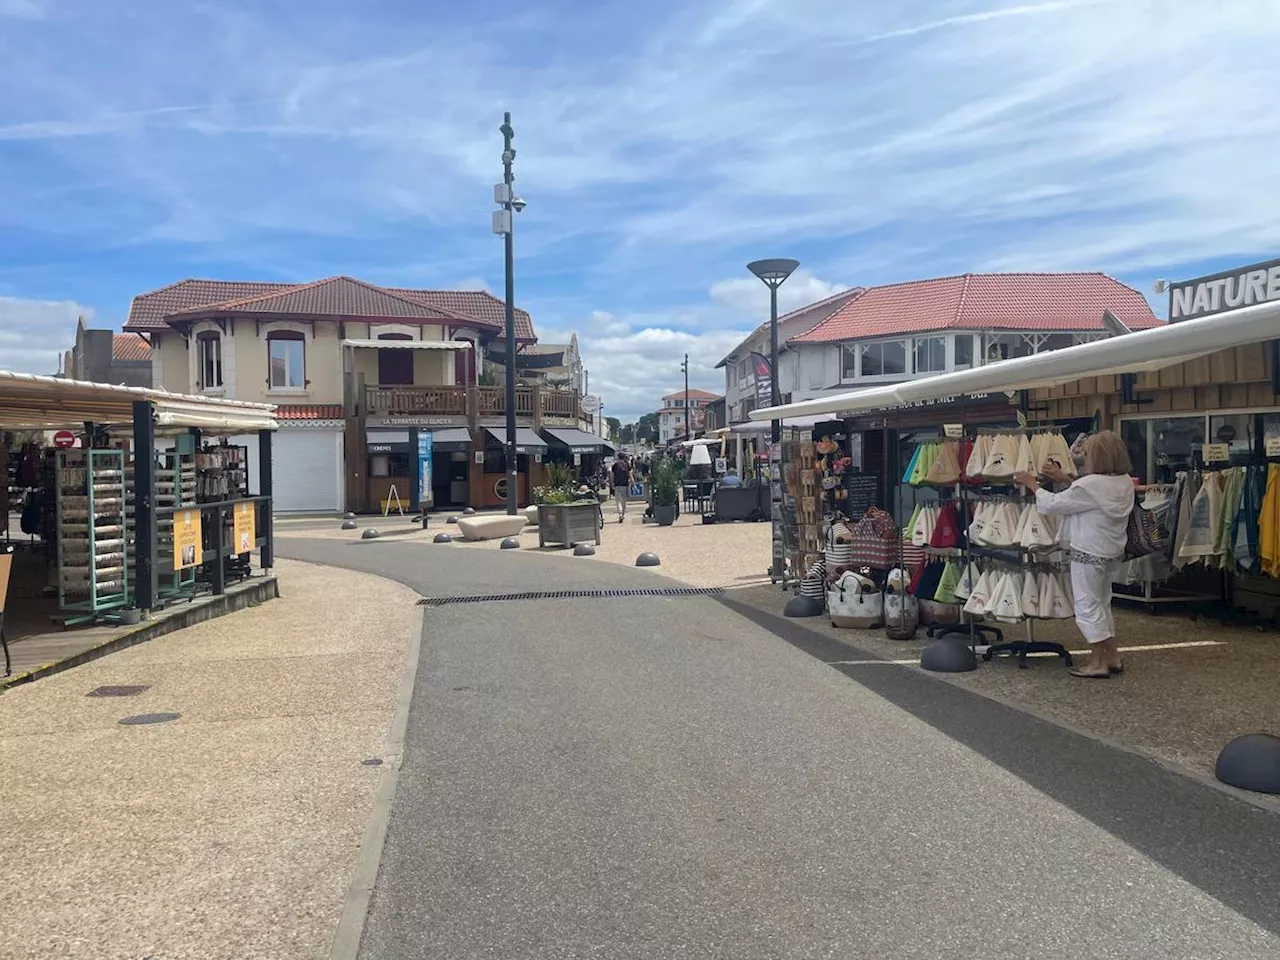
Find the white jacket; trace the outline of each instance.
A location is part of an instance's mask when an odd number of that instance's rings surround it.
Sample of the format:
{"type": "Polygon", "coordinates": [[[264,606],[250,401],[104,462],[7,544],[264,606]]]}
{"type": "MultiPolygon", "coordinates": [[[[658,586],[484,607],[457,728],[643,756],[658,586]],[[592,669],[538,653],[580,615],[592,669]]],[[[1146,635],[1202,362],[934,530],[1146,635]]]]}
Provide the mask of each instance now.
{"type": "Polygon", "coordinates": [[[1063,517],[1062,539],[1078,550],[1106,559],[1122,557],[1126,548],[1128,519],[1135,502],[1135,489],[1130,476],[1087,475],[1077,479],[1064,491],[1055,494],[1041,487],[1036,493],[1036,505],[1042,514],[1063,517]]]}

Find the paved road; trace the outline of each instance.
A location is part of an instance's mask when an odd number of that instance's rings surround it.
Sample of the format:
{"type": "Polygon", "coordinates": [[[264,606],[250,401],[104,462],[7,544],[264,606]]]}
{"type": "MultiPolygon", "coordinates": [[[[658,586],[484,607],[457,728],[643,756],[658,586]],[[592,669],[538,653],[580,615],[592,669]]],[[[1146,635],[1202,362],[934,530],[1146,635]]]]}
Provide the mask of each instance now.
{"type": "MultiPolygon", "coordinates": [[[[366,958],[971,958],[1272,958],[1280,956],[1280,818],[1176,773],[908,669],[863,661],[832,667],[823,661],[860,659],[814,634],[704,597],[466,604],[426,609],[423,648],[400,781],[362,950],[366,958]]],[[[636,585],[638,573],[594,562],[388,543],[344,547],[319,541],[285,540],[281,554],[384,573],[428,595],[636,585]]]]}

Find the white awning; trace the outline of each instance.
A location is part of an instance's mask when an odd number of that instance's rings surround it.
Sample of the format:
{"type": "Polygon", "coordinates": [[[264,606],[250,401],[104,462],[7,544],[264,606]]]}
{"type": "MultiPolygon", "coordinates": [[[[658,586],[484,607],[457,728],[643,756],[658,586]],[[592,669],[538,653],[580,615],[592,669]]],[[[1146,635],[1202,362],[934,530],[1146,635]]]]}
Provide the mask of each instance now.
{"type": "Polygon", "coordinates": [[[0,371],[0,427],[7,429],[80,429],[85,421],[131,429],[134,402],[146,400],[154,403],[158,427],[196,427],[213,432],[248,432],[276,428],[275,405],[192,395],[175,394],[159,389],[97,383],[50,376],[0,371]]]}
{"type": "Polygon", "coordinates": [[[1055,386],[1085,377],[1154,371],[1222,350],[1280,338],[1280,303],[1271,302],[1238,309],[1227,313],[1175,323],[1063,349],[990,363],[976,368],[756,410],[748,415],[755,421],[885,409],[954,396],[1025,390],[1055,386]]]}
{"type": "MultiPolygon", "coordinates": [[[[800,429],[811,428],[819,423],[836,420],[835,414],[823,414],[807,416],[788,416],[783,419],[783,427],[800,429]]],[[[728,429],[730,433],[751,436],[768,433],[771,427],[771,421],[749,421],[731,425],[728,429]]]]}
{"type": "Polygon", "coordinates": [[[401,340],[345,339],[341,342],[344,347],[376,349],[397,349],[451,351],[469,350],[473,348],[473,344],[466,340],[401,340]]]}

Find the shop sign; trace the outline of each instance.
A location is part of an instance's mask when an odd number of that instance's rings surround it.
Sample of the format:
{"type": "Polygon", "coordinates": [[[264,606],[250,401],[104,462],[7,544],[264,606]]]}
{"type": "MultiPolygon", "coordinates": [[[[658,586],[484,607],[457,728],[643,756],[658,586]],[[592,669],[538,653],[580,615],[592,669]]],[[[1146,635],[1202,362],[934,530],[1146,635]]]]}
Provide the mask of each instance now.
{"type": "Polygon", "coordinates": [[[56,432],[53,437],[53,444],[56,449],[69,449],[75,444],[75,435],[70,431],[62,430],[56,432]]]}
{"type": "Polygon", "coordinates": [[[403,416],[371,417],[366,419],[366,427],[432,427],[465,426],[467,421],[465,416],[454,416],[443,415],[439,416],[403,416]]]}
{"type": "Polygon", "coordinates": [[[251,502],[243,502],[234,504],[233,513],[233,536],[236,554],[243,554],[253,552],[256,536],[256,517],[255,504],[251,502]]]}
{"type": "Polygon", "coordinates": [[[1230,460],[1230,445],[1225,443],[1208,443],[1203,445],[1202,458],[1205,463],[1211,463],[1226,462],[1230,460]]]}
{"type": "Polygon", "coordinates": [[[202,531],[201,512],[197,509],[175,511],[173,519],[174,570],[178,571],[196,566],[202,563],[202,531]]]}
{"type": "Polygon", "coordinates": [[[543,416],[541,425],[549,427],[576,427],[578,422],[575,418],[565,417],[557,417],[543,416]]]}
{"type": "Polygon", "coordinates": [[[581,466],[582,460],[582,454],[578,452],[573,452],[573,464],[576,466],[581,466]]]}
{"type": "Polygon", "coordinates": [[[717,457],[714,462],[714,470],[716,474],[721,475],[725,474],[727,471],[727,458],[723,457],[717,457]]]}
{"type": "Polygon", "coordinates": [[[381,453],[391,453],[396,445],[394,444],[369,444],[367,447],[367,452],[372,454],[381,453]]]}
{"type": "Polygon", "coordinates": [[[434,499],[432,470],[433,438],[431,432],[423,431],[418,434],[419,505],[427,505],[432,504],[434,499]]]}
{"type": "Polygon", "coordinates": [[[1280,437],[1269,437],[1265,439],[1264,450],[1266,458],[1280,457],[1280,437]]]}
{"type": "Polygon", "coordinates": [[[1262,303],[1280,301],[1280,258],[1172,284],[1169,288],[1169,321],[1174,322],[1214,315],[1262,303]]]}
{"type": "Polygon", "coordinates": [[[770,378],[757,376],[755,384],[755,400],[757,408],[766,408],[772,405],[772,384],[770,378]]]}
{"type": "Polygon", "coordinates": [[[959,439],[963,438],[964,432],[963,424],[953,423],[951,424],[944,424],[943,429],[944,437],[950,439],[959,439]]]}

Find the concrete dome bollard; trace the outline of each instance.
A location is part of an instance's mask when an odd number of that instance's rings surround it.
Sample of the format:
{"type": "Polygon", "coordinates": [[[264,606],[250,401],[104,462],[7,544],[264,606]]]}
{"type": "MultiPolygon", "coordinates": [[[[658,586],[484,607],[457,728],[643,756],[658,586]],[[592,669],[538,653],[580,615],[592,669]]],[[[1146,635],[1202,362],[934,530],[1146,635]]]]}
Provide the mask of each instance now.
{"type": "Polygon", "coordinates": [[[462,512],[463,515],[468,516],[475,515],[476,511],[473,507],[467,506],[462,512]]]}
{"type": "Polygon", "coordinates": [[[449,516],[446,522],[450,524],[456,524],[458,520],[458,516],[449,516]]]}
{"type": "Polygon", "coordinates": [[[1241,735],[1230,741],[1220,752],[1215,765],[1215,776],[1219,781],[1240,789],[1271,794],[1280,794],[1280,737],[1262,733],[1241,735]]]}
{"type": "Polygon", "coordinates": [[[357,529],[358,525],[354,519],[347,519],[342,522],[341,527],[342,530],[350,530],[357,529]]]}
{"type": "Polygon", "coordinates": [[[923,669],[933,672],[967,672],[976,670],[977,664],[975,654],[963,640],[943,637],[930,643],[922,650],[920,664],[923,669]]]}
{"type": "Polygon", "coordinates": [[[368,528],[362,532],[362,539],[374,539],[381,536],[380,532],[374,528],[368,528]]]}
{"type": "Polygon", "coordinates": [[[353,520],[357,519],[357,514],[349,511],[344,513],[343,518],[345,520],[353,520]]]}
{"type": "Polygon", "coordinates": [[[448,543],[452,542],[452,537],[447,533],[442,532],[435,535],[433,539],[433,543],[448,543]]]}
{"type": "Polygon", "coordinates": [[[596,552],[594,545],[585,543],[575,544],[573,551],[573,555],[578,557],[589,556],[594,556],[596,552]]]}
{"type": "Polygon", "coordinates": [[[506,550],[509,549],[519,549],[521,545],[519,539],[512,537],[504,538],[500,545],[500,549],[506,550]]]}
{"type": "Polygon", "coordinates": [[[797,595],[788,600],[783,611],[784,616],[790,618],[804,618],[821,616],[824,611],[824,605],[821,599],[801,595],[797,595]]]}
{"type": "Polygon", "coordinates": [[[656,553],[650,552],[645,552],[636,557],[635,566],[642,567],[651,567],[660,565],[660,558],[656,553]]]}

